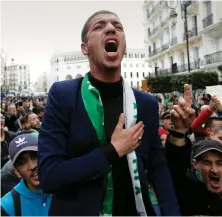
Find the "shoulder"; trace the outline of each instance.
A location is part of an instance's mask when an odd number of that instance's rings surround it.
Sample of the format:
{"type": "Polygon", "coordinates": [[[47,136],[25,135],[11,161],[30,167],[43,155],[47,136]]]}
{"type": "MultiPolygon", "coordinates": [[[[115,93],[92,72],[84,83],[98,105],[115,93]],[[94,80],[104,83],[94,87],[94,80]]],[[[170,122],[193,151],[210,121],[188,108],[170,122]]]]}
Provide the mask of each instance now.
{"type": "Polygon", "coordinates": [[[54,83],[50,89],[49,93],[65,93],[70,92],[70,91],[75,89],[76,88],[80,87],[83,78],[78,78],[76,79],[68,80],[57,82],[54,83]]]}
{"type": "Polygon", "coordinates": [[[12,196],[11,191],[9,192],[4,196],[0,199],[0,203],[1,205],[4,209],[6,213],[8,213],[9,216],[14,216],[14,202],[12,196]]]}
{"type": "Polygon", "coordinates": [[[142,105],[144,107],[148,107],[150,109],[154,109],[158,108],[158,103],[156,98],[150,94],[146,93],[143,92],[133,88],[134,93],[137,103],[138,104],[142,105]]]}

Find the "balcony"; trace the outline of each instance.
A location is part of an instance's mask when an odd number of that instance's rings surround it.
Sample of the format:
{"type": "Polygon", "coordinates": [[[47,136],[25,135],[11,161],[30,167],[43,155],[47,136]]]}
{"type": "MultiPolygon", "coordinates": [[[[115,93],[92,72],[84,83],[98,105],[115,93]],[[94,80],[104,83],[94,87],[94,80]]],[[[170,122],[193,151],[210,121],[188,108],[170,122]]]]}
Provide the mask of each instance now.
{"type": "Polygon", "coordinates": [[[156,33],[158,31],[159,27],[158,25],[157,27],[156,27],[150,32],[148,32],[148,36],[150,37],[156,33]]]}
{"type": "Polygon", "coordinates": [[[164,4],[164,3],[165,2],[161,1],[155,5],[151,11],[147,11],[147,19],[149,19],[157,10],[160,6],[164,4]]]}
{"type": "Polygon", "coordinates": [[[167,50],[169,47],[169,43],[167,43],[162,46],[162,51],[167,50]]]}
{"type": "Polygon", "coordinates": [[[171,40],[170,46],[171,45],[172,46],[176,44],[177,44],[177,37],[173,37],[171,40]]]}
{"type": "Polygon", "coordinates": [[[222,62],[222,51],[220,51],[207,55],[204,56],[205,64],[210,64],[222,62]]]}
{"type": "Polygon", "coordinates": [[[161,22],[160,26],[161,24],[161,27],[163,27],[168,23],[169,19],[169,17],[168,17],[162,21],[161,22]]]}
{"type": "Polygon", "coordinates": [[[203,22],[203,28],[205,28],[212,24],[213,24],[213,14],[210,15],[205,18],[204,18],[202,22],[203,22]]]}
{"type": "MultiPolygon", "coordinates": [[[[200,67],[200,61],[196,60],[198,61],[194,61],[190,63],[190,70],[193,70],[201,68],[200,67]]],[[[188,64],[187,63],[177,66],[177,72],[183,72],[188,71],[188,64]]]]}
{"type": "MultiPolygon", "coordinates": [[[[198,35],[197,27],[194,27],[190,30],[192,31],[188,31],[188,38],[190,38],[198,35]]],[[[183,38],[183,40],[186,40],[186,33],[184,33],[183,38]]]]}

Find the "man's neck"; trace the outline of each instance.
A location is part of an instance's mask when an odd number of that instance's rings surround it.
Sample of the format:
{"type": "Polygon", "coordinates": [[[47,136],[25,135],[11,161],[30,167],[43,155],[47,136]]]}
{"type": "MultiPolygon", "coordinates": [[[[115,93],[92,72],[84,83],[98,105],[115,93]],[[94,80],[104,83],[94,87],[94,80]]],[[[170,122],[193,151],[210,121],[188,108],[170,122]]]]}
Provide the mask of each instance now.
{"type": "Polygon", "coordinates": [[[120,81],[121,77],[121,67],[115,70],[111,71],[105,71],[105,70],[103,71],[99,70],[99,69],[92,66],[89,68],[91,68],[90,72],[92,76],[98,80],[109,83],[117,82],[120,81]]]}
{"type": "Polygon", "coordinates": [[[3,128],[1,131],[0,138],[1,141],[4,141],[5,135],[3,128]]]}

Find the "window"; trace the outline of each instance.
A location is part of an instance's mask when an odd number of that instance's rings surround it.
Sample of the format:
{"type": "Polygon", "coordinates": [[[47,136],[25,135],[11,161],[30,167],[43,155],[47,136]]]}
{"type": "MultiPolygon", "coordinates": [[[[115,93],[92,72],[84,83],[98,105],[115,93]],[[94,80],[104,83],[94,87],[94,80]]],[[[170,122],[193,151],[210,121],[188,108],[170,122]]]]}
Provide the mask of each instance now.
{"type": "Polygon", "coordinates": [[[133,67],[133,64],[130,64],[130,67],[133,67]]]}
{"type": "Polygon", "coordinates": [[[67,69],[70,70],[72,68],[69,66],[67,66],[67,69]]]}
{"type": "Polygon", "coordinates": [[[57,81],[59,81],[59,76],[57,76],[57,81]]]}
{"type": "Polygon", "coordinates": [[[139,85],[140,87],[139,81],[137,81],[137,88],[139,88],[139,85]]]}
{"type": "Polygon", "coordinates": [[[131,71],[130,73],[130,77],[132,78],[133,77],[133,73],[131,71]]]}
{"type": "Polygon", "coordinates": [[[133,81],[131,81],[131,86],[133,86],[133,81]]]}
{"type": "Polygon", "coordinates": [[[22,70],[22,66],[19,66],[19,70],[22,70]]]}
{"type": "Polygon", "coordinates": [[[145,64],[142,64],[143,69],[145,66],[145,64]]]}
{"type": "Polygon", "coordinates": [[[59,71],[58,67],[57,69],[56,67],[56,71],[59,71]]]}
{"type": "Polygon", "coordinates": [[[136,67],[139,67],[139,64],[136,64],[136,67]]]}
{"type": "Polygon", "coordinates": [[[77,69],[81,68],[81,65],[77,65],[76,67],[77,69]]]}
{"type": "Polygon", "coordinates": [[[126,63],[125,64],[124,62],[123,67],[126,67],[126,63]]]}
{"type": "Polygon", "coordinates": [[[24,66],[23,69],[26,70],[26,66],[24,66]]]}
{"type": "Polygon", "coordinates": [[[137,71],[137,78],[139,78],[139,73],[137,71]]]}
{"type": "Polygon", "coordinates": [[[143,72],[143,79],[145,76],[145,72],[143,72]]]}
{"type": "Polygon", "coordinates": [[[124,72],[124,78],[126,78],[126,72],[124,72]]]}

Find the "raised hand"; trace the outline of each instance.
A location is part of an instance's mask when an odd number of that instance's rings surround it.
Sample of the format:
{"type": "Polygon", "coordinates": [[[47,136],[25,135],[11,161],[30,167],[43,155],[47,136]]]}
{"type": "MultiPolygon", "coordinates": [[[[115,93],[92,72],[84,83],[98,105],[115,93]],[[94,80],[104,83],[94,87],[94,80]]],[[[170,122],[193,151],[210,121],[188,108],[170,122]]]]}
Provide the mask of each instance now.
{"type": "Polygon", "coordinates": [[[189,129],[191,125],[195,118],[195,110],[191,108],[192,104],[192,99],[190,87],[188,84],[185,84],[184,87],[184,98],[180,97],[178,100],[178,105],[174,105],[173,110],[171,110],[171,118],[172,124],[175,130],[181,133],[186,133],[189,129]]]}
{"type": "Polygon", "coordinates": [[[121,114],[119,118],[119,120],[116,126],[111,138],[111,142],[120,157],[121,157],[131,152],[137,148],[140,144],[141,139],[143,134],[144,125],[143,122],[140,122],[133,126],[133,127],[126,129],[123,128],[125,121],[125,119],[124,114],[121,114]]]}

